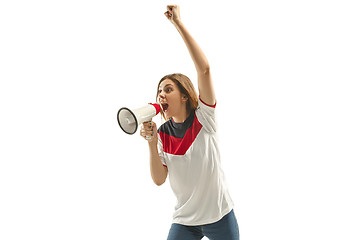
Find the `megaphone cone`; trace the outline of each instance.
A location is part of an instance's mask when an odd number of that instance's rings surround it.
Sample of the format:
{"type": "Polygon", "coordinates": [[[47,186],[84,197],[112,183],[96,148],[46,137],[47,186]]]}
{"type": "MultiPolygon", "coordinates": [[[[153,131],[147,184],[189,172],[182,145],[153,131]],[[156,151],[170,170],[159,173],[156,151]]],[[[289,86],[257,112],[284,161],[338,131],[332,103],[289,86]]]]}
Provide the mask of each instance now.
{"type": "Polygon", "coordinates": [[[124,132],[128,134],[133,134],[136,132],[139,125],[144,122],[151,121],[153,117],[157,115],[160,111],[161,109],[159,104],[149,103],[149,104],[143,107],[132,110],[128,108],[124,107],[119,109],[117,116],[117,118],[119,125],[124,132]]]}

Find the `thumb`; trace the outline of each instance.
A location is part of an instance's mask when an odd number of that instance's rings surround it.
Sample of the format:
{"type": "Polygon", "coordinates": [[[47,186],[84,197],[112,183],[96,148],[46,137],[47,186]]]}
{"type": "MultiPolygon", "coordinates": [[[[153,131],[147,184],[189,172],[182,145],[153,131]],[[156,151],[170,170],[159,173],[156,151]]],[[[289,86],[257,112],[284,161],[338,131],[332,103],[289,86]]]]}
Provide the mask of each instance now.
{"type": "Polygon", "coordinates": [[[163,14],[169,19],[172,17],[172,14],[168,11],[163,14]]]}

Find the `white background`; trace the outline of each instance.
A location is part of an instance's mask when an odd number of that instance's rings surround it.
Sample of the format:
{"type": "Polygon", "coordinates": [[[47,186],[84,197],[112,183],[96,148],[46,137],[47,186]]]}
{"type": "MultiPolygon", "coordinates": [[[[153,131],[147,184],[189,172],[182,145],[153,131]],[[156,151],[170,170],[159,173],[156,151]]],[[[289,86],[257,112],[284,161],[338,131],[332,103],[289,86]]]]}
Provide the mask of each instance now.
{"type": "MultiPolygon", "coordinates": [[[[155,100],[156,86],[161,77],[169,73],[180,72],[189,76],[196,83],[196,72],[186,48],[179,34],[163,14],[168,3],[180,4],[183,21],[209,59],[216,89],[218,121],[223,165],[234,202],[242,240],[284,239],[348,239],[360,239],[360,167],[360,59],[359,8],[354,1],[324,1],[316,0],[294,1],[229,1],[173,1],[82,1],[78,0],[46,1],[5,1],[0,6],[0,239],[69,239],[166,239],[171,223],[175,200],[168,181],[161,188],[153,184],[150,176],[147,144],[137,133],[132,136],[124,134],[117,124],[116,113],[121,106],[136,108],[155,100]]],[[[160,125],[161,121],[158,115],[154,120],[160,125]]]]}

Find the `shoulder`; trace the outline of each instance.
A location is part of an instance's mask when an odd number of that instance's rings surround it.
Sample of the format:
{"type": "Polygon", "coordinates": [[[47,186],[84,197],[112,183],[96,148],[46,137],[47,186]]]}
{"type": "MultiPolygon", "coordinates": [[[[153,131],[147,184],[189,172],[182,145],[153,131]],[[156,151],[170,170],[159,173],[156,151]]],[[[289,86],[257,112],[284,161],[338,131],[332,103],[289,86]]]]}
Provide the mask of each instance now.
{"type": "Polygon", "coordinates": [[[207,103],[203,101],[201,97],[199,96],[198,98],[199,102],[198,100],[199,104],[199,107],[206,107],[215,109],[216,107],[216,105],[217,103],[215,99],[215,103],[212,105],[207,103]]]}
{"type": "Polygon", "coordinates": [[[202,124],[207,132],[216,132],[216,110],[215,112],[216,103],[216,101],[214,105],[210,105],[202,101],[202,100],[199,96],[199,105],[197,109],[196,110],[196,115],[201,125],[202,124]]]}
{"type": "Polygon", "coordinates": [[[210,105],[206,103],[199,97],[198,106],[198,108],[196,110],[197,113],[202,113],[209,116],[214,116],[215,114],[216,104],[216,100],[214,105],[210,105]]]}

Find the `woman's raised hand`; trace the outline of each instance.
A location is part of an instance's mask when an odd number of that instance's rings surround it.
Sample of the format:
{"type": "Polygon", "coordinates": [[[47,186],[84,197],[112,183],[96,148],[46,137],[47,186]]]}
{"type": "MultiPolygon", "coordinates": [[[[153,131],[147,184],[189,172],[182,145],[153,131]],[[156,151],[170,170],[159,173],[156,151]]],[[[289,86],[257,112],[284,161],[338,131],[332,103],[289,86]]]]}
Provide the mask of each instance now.
{"type": "Polygon", "coordinates": [[[164,13],[167,18],[174,24],[179,23],[177,22],[181,21],[180,14],[180,7],[177,5],[168,5],[167,8],[168,11],[164,13]]]}

